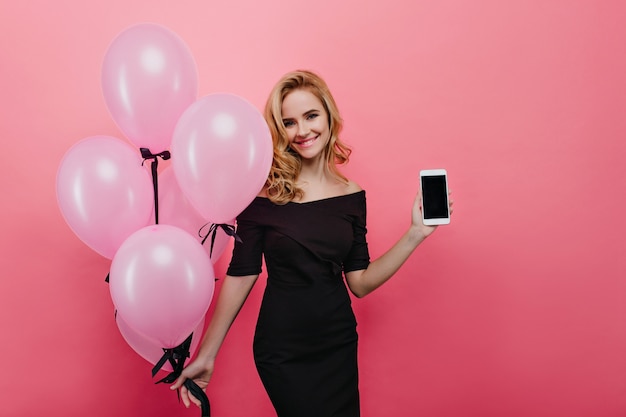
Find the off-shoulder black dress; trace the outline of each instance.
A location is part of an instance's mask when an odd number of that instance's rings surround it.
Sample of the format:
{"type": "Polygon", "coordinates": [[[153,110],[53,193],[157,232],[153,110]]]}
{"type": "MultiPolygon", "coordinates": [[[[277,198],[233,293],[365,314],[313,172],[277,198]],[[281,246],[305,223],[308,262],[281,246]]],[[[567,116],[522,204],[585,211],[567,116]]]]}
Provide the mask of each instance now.
{"type": "Polygon", "coordinates": [[[303,203],[290,202],[284,205],[277,205],[265,198],[258,197],[237,217],[237,233],[244,243],[236,243],[228,273],[232,276],[254,275],[261,272],[261,259],[264,254],[268,275],[267,283],[258,319],[254,341],[254,357],[259,374],[279,417],[355,417],[360,415],[358,386],[356,321],[342,273],[366,268],[370,262],[366,237],[366,206],[365,191],[356,193],[303,203]]]}

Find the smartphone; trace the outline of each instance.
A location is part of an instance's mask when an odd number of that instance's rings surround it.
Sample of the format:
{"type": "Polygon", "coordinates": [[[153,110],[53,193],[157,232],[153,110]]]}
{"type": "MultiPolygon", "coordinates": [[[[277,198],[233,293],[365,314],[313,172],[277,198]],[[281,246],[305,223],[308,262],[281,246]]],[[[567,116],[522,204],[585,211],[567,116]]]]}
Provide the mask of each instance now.
{"type": "Polygon", "coordinates": [[[429,170],[420,170],[420,185],[422,193],[422,209],[423,223],[426,225],[441,225],[450,223],[450,214],[448,196],[447,171],[444,169],[433,169],[429,170]]]}

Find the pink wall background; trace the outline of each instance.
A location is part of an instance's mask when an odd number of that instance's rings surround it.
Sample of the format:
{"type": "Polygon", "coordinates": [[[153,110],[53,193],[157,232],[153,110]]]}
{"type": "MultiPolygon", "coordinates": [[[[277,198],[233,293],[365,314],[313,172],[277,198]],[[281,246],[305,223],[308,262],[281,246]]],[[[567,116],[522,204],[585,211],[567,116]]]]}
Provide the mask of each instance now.
{"type": "MultiPolygon", "coordinates": [[[[272,84],[286,71],[297,68],[315,69],[328,80],[347,122],[343,137],[355,150],[347,173],[368,191],[370,252],[378,256],[405,230],[420,168],[447,167],[456,204],[452,225],[442,228],[419,249],[392,281],[354,306],[359,321],[362,406],[363,417],[392,416],[626,416],[626,258],[624,254],[626,164],[626,92],[625,3],[617,0],[497,1],[493,0],[299,1],[132,1],[85,2],[73,0],[0,1],[0,190],[0,271],[0,416],[193,416],[200,412],[182,408],[166,386],[152,384],[151,367],[124,342],[115,323],[105,276],[111,263],[85,246],[69,229],[57,208],[54,184],[60,159],[70,146],[88,135],[107,134],[124,138],[107,112],[100,87],[100,67],[108,44],[120,31],[135,23],[154,22],[170,28],[189,44],[199,68],[200,96],[220,91],[241,95],[261,108],[272,84]]],[[[252,365],[251,338],[264,284],[258,283],[226,341],[209,391],[214,417],[262,417],[274,415],[252,365]]],[[[224,275],[228,254],[217,264],[216,275],[224,275]]]]}

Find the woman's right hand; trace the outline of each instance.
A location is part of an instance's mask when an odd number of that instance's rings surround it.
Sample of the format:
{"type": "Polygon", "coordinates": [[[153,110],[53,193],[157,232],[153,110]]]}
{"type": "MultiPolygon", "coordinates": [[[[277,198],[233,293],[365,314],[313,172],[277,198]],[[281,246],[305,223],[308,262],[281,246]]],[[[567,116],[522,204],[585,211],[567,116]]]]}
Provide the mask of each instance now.
{"type": "Polygon", "coordinates": [[[183,384],[188,379],[193,381],[203,390],[205,390],[213,372],[214,366],[214,360],[201,360],[197,358],[186,366],[179,377],[170,387],[171,390],[180,389],[180,395],[185,406],[188,408],[192,403],[200,407],[201,405],[200,401],[191,394],[183,384]]]}
{"type": "Polygon", "coordinates": [[[226,276],[222,282],[214,313],[208,326],[199,348],[197,357],[186,366],[179,377],[171,386],[172,390],[180,389],[180,395],[185,406],[189,407],[193,403],[201,407],[200,401],[192,395],[184,385],[185,380],[193,380],[202,390],[206,389],[214,369],[214,361],[218,351],[229,329],[258,277],[257,273],[256,275],[237,277],[226,276]]]}

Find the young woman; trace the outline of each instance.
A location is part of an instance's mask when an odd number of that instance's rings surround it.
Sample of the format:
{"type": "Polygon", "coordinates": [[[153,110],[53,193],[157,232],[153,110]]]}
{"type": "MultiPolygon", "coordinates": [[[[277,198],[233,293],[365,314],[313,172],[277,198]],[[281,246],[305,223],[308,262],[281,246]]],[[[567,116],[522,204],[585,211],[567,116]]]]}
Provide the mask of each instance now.
{"type": "Polygon", "coordinates": [[[358,386],[356,321],[352,310],[348,289],[357,297],[363,297],[380,286],[392,276],[421,242],[434,231],[435,227],[422,225],[419,193],[413,205],[411,227],[382,257],[370,262],[366,237],[366,192],[340,173],[336,166],[348,161],[350,149],[337,137],[343,125],[336,104],[325,82],[310,71],[295,71],[285,75],[272,90],[265,109],[265,117],[273,136],[274,160],[266,185],[258,197],[237,217],[237,232],[243,243],[236,243],[232,259],[217,300],[216,308],[196,357],[185,369],[171,389],[180,389],[184,404],[199,403],[182,385],[185,379],[191,379],[204,389],[208,384],[220,346],[261,271],[261,259],[265,257],[268,277],[254,338],[254,357],[258,372],[279,417],[352,417],[360,415],[358,386]]]}

